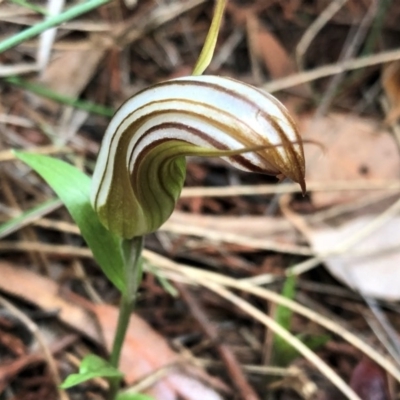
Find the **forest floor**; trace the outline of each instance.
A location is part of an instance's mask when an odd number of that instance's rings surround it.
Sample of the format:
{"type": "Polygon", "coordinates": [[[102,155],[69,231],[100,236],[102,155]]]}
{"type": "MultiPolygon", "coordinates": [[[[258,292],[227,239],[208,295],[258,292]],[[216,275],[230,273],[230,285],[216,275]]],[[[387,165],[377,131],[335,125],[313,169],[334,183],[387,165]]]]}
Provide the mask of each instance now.
{"type": "MultiPolygon", "coordinates": [[[[275,94],[291,112],[305,141],[307,195],[303,198],[299,185],[233,169],[220,159],[189,158],[185,188],[171,219],[157,232],[146,237],[144,256],[145,272],[135,311],[132,315],[120,367],[125,374],[124,389],[149,394],[158,400],[257,399],[283,400],[400,399],[400,228],[400,125],[400,1],[385,0],[228,0],[214,58],[205,73],[233,77],[275,94]]],[[[0,54],[0,400],[104,399],[108,383],[98,378],[65,391],[57,386],[67,375],[77,371],[80,360],[89,352],[106,357],[110,350],[117,320],[119,293],[102,274],[66,209],[46,184],[10,151],[18,148],[61,158],[92,174],[104,131],[114,111],[130,96],[157,82],[191,74],[212,19],[213,1],[202,0],[116,0],[64,23],[54,31],[32,37],[0,54]]],[[[18,0],[0,3],[0,42],[40,22],[48,10],[55,14],[62,1],[36,1],[31,4],[18,0]]],[[[69,9],[80,2],[71,0],[64,5],[69,9]]]]}

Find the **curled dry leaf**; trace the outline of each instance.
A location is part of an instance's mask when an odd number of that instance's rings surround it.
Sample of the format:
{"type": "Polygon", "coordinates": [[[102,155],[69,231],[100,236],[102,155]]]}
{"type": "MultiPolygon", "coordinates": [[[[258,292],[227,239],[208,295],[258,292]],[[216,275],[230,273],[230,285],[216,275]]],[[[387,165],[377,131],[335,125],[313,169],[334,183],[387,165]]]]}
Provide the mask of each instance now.
{"type": "MultiPolygon", "coordinates": [[[[400,240],[400,217],[395,217],[369,235],[358,242],[342,254],[329,256],[325,260],[325,266],[334,276],[356,291],[366,296],[392,301],[400,300],[400,250],[399,246],[400,240]]],[[[312,230],[309,238],[316,253],[321,254],[330,252],[359,232],[371,222],[374,216],[362,216],[335,227],[328,227],[312,230]]]]}

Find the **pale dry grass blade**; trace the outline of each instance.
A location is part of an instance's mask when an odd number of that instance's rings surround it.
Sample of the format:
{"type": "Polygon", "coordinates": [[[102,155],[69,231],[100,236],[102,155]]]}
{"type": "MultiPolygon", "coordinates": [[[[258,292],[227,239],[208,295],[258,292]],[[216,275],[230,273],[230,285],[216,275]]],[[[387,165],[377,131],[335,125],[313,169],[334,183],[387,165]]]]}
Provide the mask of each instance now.
{"type": "MultiPolygon", "coordinates": [[[[213,272],[205,271],[200,269],[177,263],[167,258],[146,249],[143,252],[143,258],[152,265],[162,270],[167,273],[169,278],[186,283],[195,283],[199,285],[206,281],[247,292],[261,298],[286,307],[295,312],[313,321],[339,336],[361,351],[374,361],[400,382],[400,370],[387,358],[383,356],[366,342],[342,327],[334,321],[292,300],[286,298],[270,290],[239,280],[213,272]]],[[[74,257],[93,258],[92,254],[90,250],[85,248],[78,248],[74,246],[45,244],[41,243],[19,242],[3,242],[0,242],[0,251],[30,251],[35,250],[64,257],[74,257]]]]}
{"type": "Polygon", "coordinates": [[[38,243],[27,241],[0,241],[0,252],[17,251],[35,251],[42,252],[46,254],[53,254],[64,258],[66,257],[70,258],[73,257],[92,258],[93,256],[91,250],[87,248],[79,248],[75,246],[69,245],[55,245],[43,243],[38,243]]]}
{"type": "MultiPolygon", "coordinates": [[[[73,151],[72,149],[65,146],[46,145],[46,146],[35,147],[31,149],[24,149],[24,151],[31,151],[36,153],[37,154],[47,155],[71,153],[73,151]]],[[[14,153],[13,150],[2,150],[4,151],[0,151],[0,162],[15,160],[17,160],[17,158],[14,153]]]]}
{"type": "Polygon", "coordinates": [[[27,128],[32,128],[34,127],[34,123],[28,119],[17,115],[4,114],[0,114],[0,123],[3,124],[8,124],[22,127],[27,128]]]}
{"type": "Polygon", "coordinates": [[[230,291],[221,286],[210,281],[203,281],[201,285],[216,293],[244,311],[264,325],[269,329],[282,338],[301,354],[311,363],[329,380],[350,400],[361,400],[359,396],[346,384],[342,378],[318,356],[297,338],[290,333],[269,316],[259,310],[248,302],[237,296],[230,291]]]}
{"type": "MultiPolygon", "coordinates": [[[[216,187],[187,187],[183,189],[181,197],[225,197],[243,195],[264,195],[290,193],[301,193],[301,189],[297,183],[287,183],[283,184],[247,185],[238,186],[216,187]]],[[[323,182],[307,182],[307,192],[320,191],[345,191],[349,190],[372,191],[377,190],[400,191],[400,181],[396,180],[386,181],[377,181],[358,180],[350,181],[323,182]]]]}
{"type": "MultiPolygon", "coordinates": [[[[180,276],[184,275],[198,284],[200,284],[205,281],[214,282],[220,285],[237,289],[250,293],[256,296],[286,307],[299,314],[313,321],[341,337],[352,345],[357,348],[373,360],[400,382],[400,371],[390,360],[383,356],[366,342],[342,327],[334,321],[296,302],[286,298],[270,290],[245,282],[216,273],[202,270],[185,265],[176,263],[166,258],[148,250],[144,250],[144,258],[154,265],[167,271],[170,271],[180,276]]],[[[172,274],[171,279],[175,279],[172,274]]]]}
{"type": "MultiPolygon", "coordinates": [[[[44,73],[43,72],[49,62],[53,44],[55,39],[58,27],[54,27],[45,31],[40,35],[37,56],[37,64],[40,72],[44,73]]],[[[48,0],[47,7],[47,11],[48,13],[47,18],[51,18],[52,16],[60,14],[64,8],[65,0],[48,0]]]]}
{"type": "Polygon", "coordinates": [[[359,58],[347,60],[340,63],[329,64],[321,67],[318,67],[312,70],[299,73],[277,80],[269,82],[262,86],[262,89],[270,93],[275,92],[325,77],[334,75],[348,71],[386,63],[400,59],[400,50],[397,49],[383,52],[359,58]]]}
{"type": "Polygon", "coordinates": [[[1,65],[0,63],[0,77],[6,77],[13,76],[30,73],[31,72],[35,72],[39,69],[36,63],[19,63],[21,64],[7,65],[1,65]]]}
{"type": "Polygon", "coordinates": [[[305,246],[298,246],[290,244],[280,243],[276,241],[265,239],[259,239],[237,234],[226,232],[219,232],[197,226],[170,222],[169,222],[160,228],[161,231],[167,231],[179,234],[198,236],[217,243],[220,242],[231,243],[249,247],[291,254],[308,255],[314,254],[312,250],[305,246]]]}
{"type": "Polygon", "coordinates": [[[304,69],[303,60],[305,54],[311,43],[320,31],[327,23],[344,5],[348,0],[334,0],[325,8],[307,29],[301,38],[298,44],[297,44],[295,52],[296,56],[296,61],[297,65],[300,70],[304,69]]]}

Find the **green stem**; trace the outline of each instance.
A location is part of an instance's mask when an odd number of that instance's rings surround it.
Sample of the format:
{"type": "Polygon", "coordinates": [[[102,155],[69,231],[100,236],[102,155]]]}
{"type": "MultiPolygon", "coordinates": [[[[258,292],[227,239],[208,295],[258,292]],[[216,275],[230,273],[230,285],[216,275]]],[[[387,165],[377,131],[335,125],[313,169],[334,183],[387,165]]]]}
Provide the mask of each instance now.
{"type": "MultiPolygon", "coordinates": [[[[143,237],[135,237],[129,240],[122,240],[121,247],[123,255],[125,267],[125,274],[127,285],[127,290],[122,296],[120,304],[117,328],[110,357],[110,363],[113,367],[118,368],[121,352],[129,323],[131,313],[135,303],[137,291],[141,280],[142,271],[141,264],[141,256],[143,245],[143,237]]],[[[110,378],[109,381],[110,386],[108,400],[114,400],[119,390],[121,382],[121,378],[110,378]]]]}
{"type": "Polygon", "coordinates": [[[3,78],[6,83],[20,87],[38,95],[55,101],[64,104],[90,112],[109,117],[113,116],[115,112],[112,108],[100,105],[92,102],[71,97],[65,96],[57,92],[51,90],[42,85],[30,82],[15,76],[11,77],[3,78]]]}

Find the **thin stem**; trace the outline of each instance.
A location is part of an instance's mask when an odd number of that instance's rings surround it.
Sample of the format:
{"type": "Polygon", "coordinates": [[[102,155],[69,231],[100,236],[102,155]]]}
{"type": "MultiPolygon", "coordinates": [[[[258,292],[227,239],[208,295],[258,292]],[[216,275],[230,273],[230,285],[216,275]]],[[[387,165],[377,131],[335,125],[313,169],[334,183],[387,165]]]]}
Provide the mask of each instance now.
{"type": "MultiPolygon", "coordinates": [[[[113,367],[118,368],[121,353],[129,322],[131,313],[135,303],[137,290],[139,286],[142,274],[141,261],[141,255],[143,247],[143,237],[135,237],[129,240],[122,240],[121,247],[123,255],[125,267],[125,274],[127,285],[126,293],[122,295],[119,311],[119,315],[116,333],[114,339],[112,350],[110,357],[110,363],[113,367]]],[[[110,378],[109,381],[110,386],[108,400],[114,400],[120,387],[121,378],[110,378]]]]}
{"type": "Polygon", "coordinates": [[[120,303],[119,310],[119,314],[117,328],[116,333],[114,339],[113,346],[109,362],[113,367],[118,368],[119,361],[122,348],[130,318],[130,315],[133,308],[133,300],[129,300],[126,296],[122,296],[120,303]]]}
{"type": "MultiPolygon", "coordinates": [[[[120,304],[118,321],[117,330],[114,339],[113,345],[112,352],[110,356],[110,364],[116,368],[118,368],[120,356],[124,340],[127,330],[129,324],[130,316],[133,306],[133,300],[129,300],[126,296],[122,296],[120,304]]],[[[108,400],[114,400],[118,392],[122,378],[114,377],[109,379],[109,393],[108,400]]]]}
{"type": "Polygon", "coordinates": [[[48,98],[57,102],[68,105],[93,113],[109,117],[113,116],[115,112],[112,108],[103,106],[102,105],[79,99],[62,95],[61,93],[55,92],[49,89],[42,85],[29,82],[25,80],[15,76],[11,77],[4,78],[4,81],[12,85],[20,87],[38,95],[43,97],[48,98]]]}

